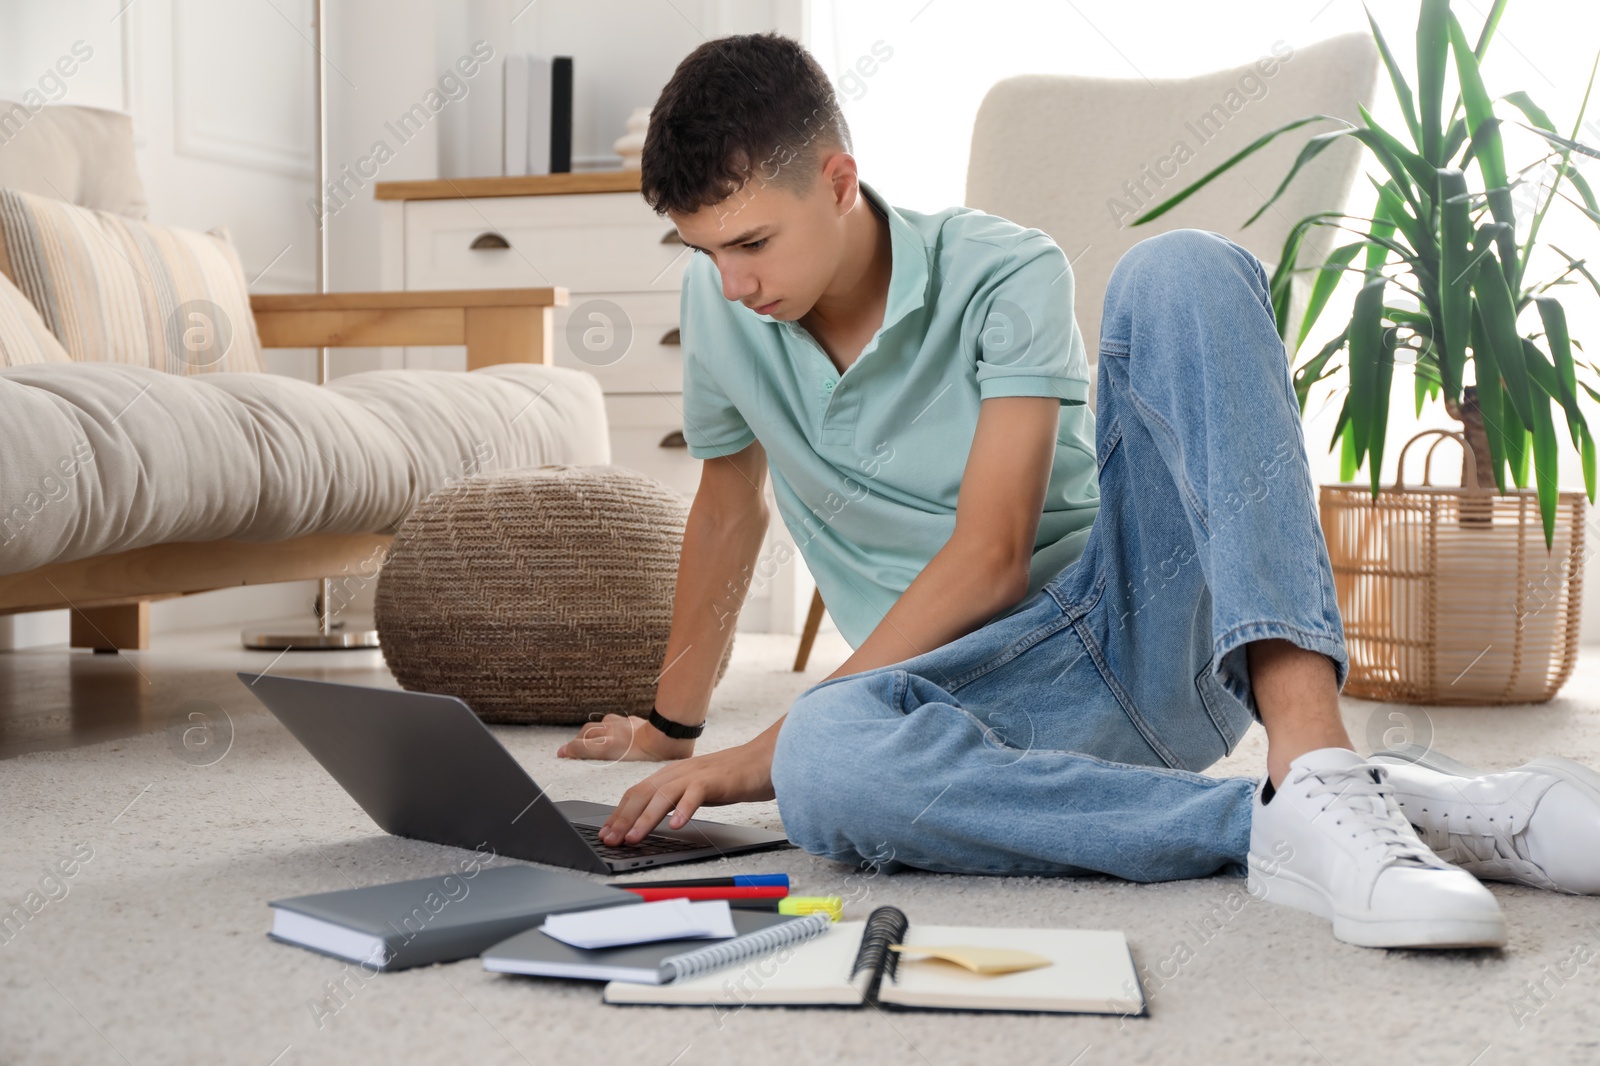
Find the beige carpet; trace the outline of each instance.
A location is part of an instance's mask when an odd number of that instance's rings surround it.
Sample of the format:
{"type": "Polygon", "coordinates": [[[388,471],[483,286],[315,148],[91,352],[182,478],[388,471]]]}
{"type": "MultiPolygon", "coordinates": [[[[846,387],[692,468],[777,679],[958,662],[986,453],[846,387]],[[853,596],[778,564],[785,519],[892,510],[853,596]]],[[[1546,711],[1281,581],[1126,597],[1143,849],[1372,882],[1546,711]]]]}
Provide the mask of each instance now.
{"type": "MultiPolygon", "coordinates": [[[[1500,952],[1384,952],[1342,945],[1313,917],[1254,901],[1232,913],[1225,902],[1244,882],[1228,878],[1143,886],[1105,880],[997,879],[908,873],[870,878],[797,852],[694,866],[694,874],[788,868],[798,893],[850,893],[852,918],[885,901],[903,907],[915,922],[1125,929],[1138,962],[1152,977],[1150,1018],[1078,1017],[752,1008],[721,1020],[709,1009],[605,1007],[597,984],[489,975],[475,959],[361,980],[352,967],[267,940],[267,899],[445,872],[464,853],[383,835],[251,696],[213,678],[202,691],[220,702],[234,725],[231,748],[211,766],[183,761],[170,729],[67,751],[37,751],[0,762],[0,913],[23,904],[59,862],[93,854],[0,949],[0,1063],[506,1063],[1038,1063],[1207,1062],[1492,1064],[1600,1061],[1600,901],[1496,886],[1512,929],[1511,946],[1500,952]]],[[[1443,751],[1502,767],[1541,752],[1564,752],[1600,766],[1600,655],[1591,650],[1561,699],[1537,708],[1407,711],[1443,751]]],[[[730,672],[717,693],[705,750],[749,738],[840,660],[839,647],[819,645],[817,666],[803,676],[787,672],[794,638],[740,634],[730,672]]],[[[637,766],[559,762],[551,754],[568,729],[498,728],[494,731],[555,796],[613,801],[646,771],[637,766]]],[[[276,671],[368,681],[379,675],[370,652],[327,658],[291,653],[276,671]]],[[[1358,746],[1400,724],[1388,707],[1347,700],[1346,715],[1358,746]]],[[[1263,766],[1264,739],[1257,729],[1220,771],[1256,774],[1263,766]]],[[[775,804],[723,809],[725,819],[777,827],[775,804]]]]}

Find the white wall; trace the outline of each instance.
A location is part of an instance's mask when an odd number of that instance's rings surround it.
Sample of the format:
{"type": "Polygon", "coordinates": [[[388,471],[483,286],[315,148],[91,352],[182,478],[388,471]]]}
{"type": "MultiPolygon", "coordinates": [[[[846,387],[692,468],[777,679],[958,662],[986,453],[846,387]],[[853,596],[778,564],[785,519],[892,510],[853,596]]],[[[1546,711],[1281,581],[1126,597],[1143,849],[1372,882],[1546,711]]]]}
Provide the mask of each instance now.
{"type": "MultiPolygon", "coordinates": [[[[134,116],[138,162],[154,222],[200,229],[226,226],[238,250],[253,292],[296,291],[314,287],[315,226],[302,204],[314,189],[313,54],[305,41],[310,32],[311,0],[274,0],[274,4],[195,0],[83,0],[48,4],[30,0],[0,0],[0,96],[13,98],[33,85],[54,59],[80,40],[93,51],[55,102],[120,109],[134,116]]],[[[152,625],[156,631],[308,612],[315,583],[303,582],[203,594],[153,604],[152,625]]],[[[63,643],[69,638],[67,610],[0,617],[0,648],[63,643]]],[[[267,357],[269,370],[306,376],[311,364],[306,353],[270,352],[267,357]]]]}
{"type": "MultiPolygon", "coordinates": [[[[972,118],[988,84],[1012,73],[1074,71],[1126,77],[1181,75],[1249,60],[1281,36],[1297,45],[1364,25],[1358,4],[1233,0],[1224,18],[1215,4],[1128,5],[1118,0],[1030,3],[1019,0],[883,0],[870,4],[807,0],[331,0],[328,58],[330,167],[355,166],[385,134],[385,123],[413,103],[480,38],[497,49],[575,55],[574,169],[615,166],[610,148],[633,107],[650,105],[682,55],[710,37],[775,28],[805,40],[836,79],[879,38],[895,47],[895,57],[843,102],[864,167],[897,203],[928,209],[961,202],[972,118]]],[[[310,0],[0,0],[0,96],[18,96],[80,39],[95,51],[67,83],[62,102],[126,109],[135,116],[141,167],[156,222],[204,228],[225,224],[234,237],[254,292],[311,290],[315,272],[313,61],[310,0]]],[[[1568,121],[1583,86],[1600,16],[1587,5],[1512,5],[1506,14],[1489,71],[1495,91],[1525,87],[1560,121],[1568,121]]],[[[472,80],[469,93],[380,167],[374,180],[468,174],[469,104],[499,96],[497,65],[472,80]]],[[[154,604],[155,630],[280,616],[304,610],[315,585],[306,582],[214,593],[154,604]]],[[[379,288],[378,214],[367,187],[329,217],[332,289],[379,288]]],[[[0,618],[0,647],[66,640],[66,612],[0,618]]],[[[1334,411],[1306,425],[1319,479],[1332,480],[1323,447],[1334,411]]],[[[271,370],[314,379],[310,352],[271,352],[271,370]]],[[[1396,38],[1415,20],[1415,0],[1376,8],[1396,38]]],[[[383,365],[378,352],[345,351],[334,357],[335,375],[383,365]]],[[[1600,318],[1574,313],[1575,336],[1600,337],[1600,318]]],[[[1590,594],[1586,635],[1600,638],[1600,595],[1590,594]]],[[[1388,434],[1395,441],[1407,430],[1402,412],[1388,434]]]]}
{"type": "MultiPolygon", "coordinates": [[[[0,97],[17,98],[80,39],[93,51],[54,101],[128,111],[135,119],[139,166],[155,223],[199,228],[228,227],[254,292],[314,290],[317,249],[313,0],[0,0],[0,97]]],[[[709,37],[771,29],[800,33],[800,0],[422,0],[329,0],[326,63],[330,171],[356,167],[382,138],[395,150],[373,181],[469,174],[465,153],[468,104],[499,99],[499,56],[511,49],[575,56],[574,169],[603,169],[618,165],[611,148],[633,107],[650,105],[682,56],[709,37]],[[497,58],[467,83],[469,92],[403,145],[384,125],[418,101],[480,39],[492,43],[497,58]]],[[[310,616],[315,581],[204,593],[152,605],[153,631],[206,625],[233,626],[260,619],[310,616]]],[[[331,289],[379,289],[378,215],[369,184],[328,216],[331,289]]],[[[0,649],[62,643],[68,639],[67,611],[0,616],[0,649]]],[[[271,351],[268,369],[315,381],[314,354],[306,351],[271,351]]],[[[333,355],[334,376],[383,365],[377,351],[345,350],[333,355]]],[[[352,617],[370,608],[371,588],[348,608],[352,617]]]]}

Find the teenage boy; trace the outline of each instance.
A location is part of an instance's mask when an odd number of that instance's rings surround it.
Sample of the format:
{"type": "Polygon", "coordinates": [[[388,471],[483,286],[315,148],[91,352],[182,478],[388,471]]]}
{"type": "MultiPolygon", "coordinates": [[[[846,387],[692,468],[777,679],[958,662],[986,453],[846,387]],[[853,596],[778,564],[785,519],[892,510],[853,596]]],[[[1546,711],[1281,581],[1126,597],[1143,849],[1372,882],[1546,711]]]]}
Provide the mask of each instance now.
{"type": "Polygon", "coordinates": [[[1087,406],[1088,374],[1066,255],[1043,232],[960,206],[931,214],[895,208],[858,176],[848,129],[823,70],[796,42],[769,33],[712,40],[682,61],[652,111],[642,163],[642,193],[694,250],[683,284],[684,437],[705,468],[687,523],[664,668],[651,717],[606,716],[559,750],[563,757],[678,760],[628,790],[600,833],[606,844],[635,843],[664,819],[678,828],[702,805],[776,798],[787,834],[806,851],[846,862],[963,873],[1108,874],[1141,882],[1246,871],[1251,894],[1324,916],[1339,939],[1370,946],[1494,946],[1506,942],[1504,916],[1479,876],[1585,893],[1600,892],[1600,775],[1567,760],[1546,760],[1499,775],[1357,756],[1338,712],[1348,659],[1292,386],[1261,263],[1240,245],[1208,231],[1178,230],[1142,240],[1117,263],[1105,296],[1096,413],[1087,406]],[[752,742],[690,759],[768,518],[762,490],[770,467],[777,504],[853,654],[752,742]],[[1267,773],[1258,781],[1199,773],[1234,748],[1254,720],[1267,730],[1267,773]]]}

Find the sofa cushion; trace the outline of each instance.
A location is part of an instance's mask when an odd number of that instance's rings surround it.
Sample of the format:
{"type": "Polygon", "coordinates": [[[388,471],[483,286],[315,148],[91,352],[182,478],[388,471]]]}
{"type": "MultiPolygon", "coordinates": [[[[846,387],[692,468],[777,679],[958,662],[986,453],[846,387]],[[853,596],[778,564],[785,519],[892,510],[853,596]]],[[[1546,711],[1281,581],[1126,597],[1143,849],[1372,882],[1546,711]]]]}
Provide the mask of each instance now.
{"type": "Polygon", "coordinates": [[[602,464],[611,460],[603,393],[593,375],[564,367],[504,363],[465,373],[430,370],[380,370],[342,376],[323,386],[276,374],[228,373],[181,377],[130,365],[58,363],[0,369],[0,426],[6,427],[5,477],[0,479],[0,575],[161,543],[235,539],[265,543],[318,533],[392,533],[422,499],[446,483],[475,473],[553,463],[602,464]]]}
{"type": "Polygon", "coordinates": [[[26,98],[22,101],[0,101],[0,188],[11,188],[141,220],[147,217],[148,205],[136,164],[132,120],[126,113],[99,108],[71,105],[48,105],[26,98]]]}
{"type": "Polygon", "coordinates": [[[240,262],[224,231],[206,233],[174,227],[158,227],[116,215],[10,189],[0,190],[0,240],[5,244],[10,276],[32,303],[74,361],[130,364],[182,375],[226,371],[262,371],[261,349],[240,262]]]}
{"type": "Polygon", "coordinates": [[[0,276],[0,367],[50,362],[69,362],[69,357],[58,341],[45,325],[35,309],[21,292],[5,276],[0,276]]]}

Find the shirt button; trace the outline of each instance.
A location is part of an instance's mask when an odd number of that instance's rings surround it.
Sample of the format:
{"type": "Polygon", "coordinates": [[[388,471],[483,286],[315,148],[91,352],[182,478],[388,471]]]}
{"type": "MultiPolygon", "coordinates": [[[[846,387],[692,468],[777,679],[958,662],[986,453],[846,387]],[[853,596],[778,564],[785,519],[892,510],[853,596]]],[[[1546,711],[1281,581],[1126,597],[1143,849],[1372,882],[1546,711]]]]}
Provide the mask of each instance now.
{"type": "Polygon", "coordinates": [[[825,383],[825,389],[830,392],[834,387],[834,381],[829,381],[825,383]]]}

